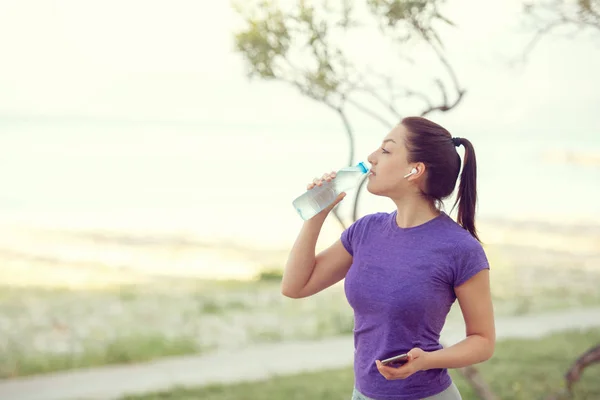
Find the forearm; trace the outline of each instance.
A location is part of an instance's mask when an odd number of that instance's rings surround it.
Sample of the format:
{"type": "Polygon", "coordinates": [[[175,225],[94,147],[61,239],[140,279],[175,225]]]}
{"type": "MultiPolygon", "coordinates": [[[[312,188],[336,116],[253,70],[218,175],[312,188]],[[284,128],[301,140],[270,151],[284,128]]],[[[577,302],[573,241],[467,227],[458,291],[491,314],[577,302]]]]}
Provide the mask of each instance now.
{"type": "Polygon", "coordinates": [[[479,363],[488,360],[492,356],[494,349],[494,340],[477,334],[474,334],[469,336],[462,341],[450,347],[427,353],[426,369],[451,368],[460,368],[479,363]]]}
{"type": "Polygon", "coordinates": [[[325,219],[318,215],[306,221],[305,221],[297,238],[290,252],[284,271],[281,286],[282,293],[292,295],[301,291],[309,280],[315,266],[316,258],[315,253],[318,237],[325,219]]]}

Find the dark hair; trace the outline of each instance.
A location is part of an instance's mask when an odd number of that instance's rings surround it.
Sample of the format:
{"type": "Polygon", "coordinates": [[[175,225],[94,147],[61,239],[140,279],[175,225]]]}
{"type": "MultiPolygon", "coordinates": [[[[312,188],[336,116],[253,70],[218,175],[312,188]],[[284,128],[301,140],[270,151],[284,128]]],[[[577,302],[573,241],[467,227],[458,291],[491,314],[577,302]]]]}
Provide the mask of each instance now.
{"type": "Polygon", "coordinates": [[[406,142],[408,153],[408,162],[422,162],[426,167],[426,180],[422,191],[424,196],[432,200],[439,206],[442,200],[451,195],[455,188],[461,165],[461,160],[454,143],[463,145],[465,149],[463,170],[460,179],[460,184],[455,203],[453,209],[458,203],[458,211],[457,222],[479,241],[475,225],[475,215],[477,195],[476,180],[476,158],[473,146],[466,138],[455,138],[443,127],[422,117],[406,117],[401,122],[409,131],[406,142]]]}

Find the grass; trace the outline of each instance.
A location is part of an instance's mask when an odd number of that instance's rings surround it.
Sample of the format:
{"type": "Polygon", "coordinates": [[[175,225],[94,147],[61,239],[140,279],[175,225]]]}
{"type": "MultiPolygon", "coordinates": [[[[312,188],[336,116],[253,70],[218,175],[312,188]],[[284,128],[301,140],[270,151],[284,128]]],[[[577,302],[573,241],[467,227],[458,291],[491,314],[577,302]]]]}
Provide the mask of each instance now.
{"type": "Polygon", "coordinates": [[[0,361],[0,378],[6,378],[81,368],[103,365],[128,363],[146,361],[166,356],[184,355],[201,351],[193,338],[179,337],[171,339],[154,334],[119,337],[101,346],[89,344],[81,352],[55,353],[34,353],[12,346],[9,351],[3,352],[0,361]]]}
{"type": "Polygon", "coordinates": [[[260,281],[274,281],[278,283],[279,284],[280,283],[283,276],[283,272],[282,268],[272,267],[268,268],[266,268],[259,272],[257,278],[260,281]]]}
{"type": "MultiPolygon", "coordinates": [[[[575,331],[558,333],[537,340],[506,340],[498,343],[494,357],[480,366],[483,376],[501,400],[543,400],[547,395],[561,391],[564,387],[564,373],[578,355],[600,341],[600,329],[594,329],[581,332],[575,331]]],[[[293,400],[307,399],[316,400],[348,400],[351,395],[353,380],[353,372],[351,368],[277,377],[266,381],[241,383],[232,385],[214,385],[198,388],[186,388],[180,387],[169,391],[137,396],[126,396],[120,400],[226,400],[243,399],[278,400],[282,399],[293,400]]],[[[575,387],[573,400],[596,400],[600,398],[600,364],[587,368],[575,387]]],[[[454,371],[450,371],[465,400],[476,400],[477,398],[469,385],[454,371]]]]}
{"type": "MultiPolygon", "coordinates": [[[[281,269],[267,267],[252,281],[209,281],[190,279],[162,278],[156,282],[134,285],[120,285],[98,290],[84,290],[0,287],[0,377],[18,376],[109,364],[145,361],[160,357],[196,353],[210,349],[223,349],[255,343],[294,340],[316,340],[327,337],[352,334],[353,316],[343,292],[343,283],[308,298],[299,300],[284,298],[280,292],[281,269]],[[141,326],[145,333],[138,333],[141,326]]],[[[556,309],[600,304],[600,271],[586,271],[575,268],[568,272],[568,286],[557,269],[519,268],[501,259],[493,264],[493,293],[496,316],[521,315],[556,309]],[[531,274],[525,280],[521,269],[531,274]]],[[[462,320],[459,308],[455,305],[448,319],[462,320]]]]}

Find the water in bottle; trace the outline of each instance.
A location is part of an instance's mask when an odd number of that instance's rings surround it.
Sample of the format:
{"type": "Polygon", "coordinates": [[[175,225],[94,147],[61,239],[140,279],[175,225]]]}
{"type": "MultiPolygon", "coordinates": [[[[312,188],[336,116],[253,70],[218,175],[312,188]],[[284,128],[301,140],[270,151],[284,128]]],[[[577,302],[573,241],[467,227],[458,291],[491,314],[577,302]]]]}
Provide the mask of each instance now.
{"type": "Polygon", "coordinates": [[[293,205],[303,220],[308,220],[330,205],[337,197],[340,193],[345,192],[359,185],[360,179],[369,171],[364,162],[360,162],[355,166],[342,168],[336,173],[336,177],[330,182],[323,182],[321,186],[317,186],[307,191],[293,201],[293,205]]]}

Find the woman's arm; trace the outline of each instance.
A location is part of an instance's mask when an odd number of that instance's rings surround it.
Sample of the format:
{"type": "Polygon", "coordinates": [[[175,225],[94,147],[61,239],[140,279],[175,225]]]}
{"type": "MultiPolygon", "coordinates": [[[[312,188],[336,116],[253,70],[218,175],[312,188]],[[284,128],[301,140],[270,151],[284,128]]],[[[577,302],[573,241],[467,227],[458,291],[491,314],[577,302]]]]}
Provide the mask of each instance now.
{"type": "MultiPolygon", "coordinates": [[[[339,239],[319,255],[315,255],[316,244],[325,219],[334,207],[345,197],[345,193],[340,193],[334,201],[327,207],[309,220],[305,221],[299,234],[291,250],[285,267],[281,284],[281,291],[283,295],[292,298],[308,297],[330,286],[344,278],[352,263],[352,258],[339,239]]],[[[320,186],[325,182],[330,182],[335,178],[336,172],[329,174],[324,174],[322,178],[314,181],[306,187],[308,191],[316,186],[320,186]]]]}
{"type": "Polygon", "coordinates": [[[495,330],[494,317],[488,269],[481,271],[460,286],[454,289],[461,308],[466,327],[466,339],[452,346],[437,351],[426,353],[424,364],[424,369],[445,368],[459,368],[486,361],[493,355],[495,346],[495,330]]]}
{"type": "Polygon", "coordinates": [[[387,380],[404,379],[421,370],[448,368],[461,368],[488,360],[493,355],[495,344],[495,328],[488,269],[479,272],[467,281],[454,289],[462,311],[466,326],[466,339],[450,347],[431,352],[426,352],[419,348],[415,348],[409,351],[409,359],[407,363],[399,367],[385,366],[378,359],[376,363],[379,371],[387,380]]]}
{"type": "Polygon", "coordinates": [[[284,296],[292,298],[301,298],[310,296],[323,290],[344,278],[352,263],[352,258],[339,239],[315,257],[315,250],[318,237],[325,218],[318,215],[305,222],[289,255],[285,268],[281,285],[281,291],[284,296]]]}

